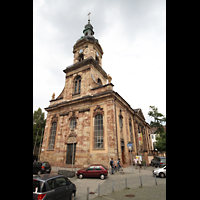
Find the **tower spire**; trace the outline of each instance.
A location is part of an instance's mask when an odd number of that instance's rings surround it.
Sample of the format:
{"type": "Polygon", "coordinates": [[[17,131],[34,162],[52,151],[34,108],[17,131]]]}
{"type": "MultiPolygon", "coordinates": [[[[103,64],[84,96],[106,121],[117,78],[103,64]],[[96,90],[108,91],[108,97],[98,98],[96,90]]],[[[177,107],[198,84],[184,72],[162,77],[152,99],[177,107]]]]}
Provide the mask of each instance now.
{"type": "Polygon", "coordinates": [[[88,24],[90,24],[90,16],[91,12],[89,12],[88,15],[88,24]]]}

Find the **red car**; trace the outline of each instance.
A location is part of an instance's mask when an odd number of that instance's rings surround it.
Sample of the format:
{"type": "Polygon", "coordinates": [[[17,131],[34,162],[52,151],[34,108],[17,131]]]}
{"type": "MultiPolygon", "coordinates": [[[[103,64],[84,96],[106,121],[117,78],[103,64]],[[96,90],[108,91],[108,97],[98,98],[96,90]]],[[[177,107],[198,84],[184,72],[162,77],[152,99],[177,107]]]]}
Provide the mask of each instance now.
{"type": "Polygon", "coordinates": [[[76,174],[78,178],[82,179],[84,177],[98,177],[102,180],[107,177],[108,172],[106,168],[107,167],[105,167],[101,164],[95,164],[91,165],[87,168],[78,170],[76,174]]]}

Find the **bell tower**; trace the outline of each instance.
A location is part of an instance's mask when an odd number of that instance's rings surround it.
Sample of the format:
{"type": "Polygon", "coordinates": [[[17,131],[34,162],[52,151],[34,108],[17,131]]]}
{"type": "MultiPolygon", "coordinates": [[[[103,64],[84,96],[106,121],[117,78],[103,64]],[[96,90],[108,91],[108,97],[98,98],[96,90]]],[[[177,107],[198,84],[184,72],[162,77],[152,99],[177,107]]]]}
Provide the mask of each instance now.
{"type": "MultiPolygon", "coordinates": [[[[98,63],[101,68],[102,66],[102,59],[103,51],[98,41],[94,36],[93,26],[90,24],[90,20],[88,17],[88,22],[85,26],[84,30],[83,31],[84,36],[81,36],[76,42],[73,47],[74,59],[74,64],[90,57],[94,57],[92,58],[98,63]]],[[[90,12],[88,15],[89,16],[90,12]]]]}

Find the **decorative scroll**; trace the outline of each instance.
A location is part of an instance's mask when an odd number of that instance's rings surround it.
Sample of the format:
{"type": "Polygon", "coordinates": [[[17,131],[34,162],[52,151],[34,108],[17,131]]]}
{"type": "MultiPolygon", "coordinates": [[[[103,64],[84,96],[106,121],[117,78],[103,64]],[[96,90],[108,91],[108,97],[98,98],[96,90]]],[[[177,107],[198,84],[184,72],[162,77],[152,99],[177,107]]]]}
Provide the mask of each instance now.
{"type": "Polygon", "coordinates": [[[94,110],[93,117],[94,117],[99,114],[104,115],[104,113],[103,108],[101,108],[98,104],[94,110]]]}
{"type": "Polygon", "coordinates": [[[56,114],[55,114],[52,119],[51,122],[51,123],[56,122],[58,122],[58,117],[56,117],[56,114]]]}
{"type": "Polygon", "coordinates": [[[75,111],[73,111],[72,115],[69,119],[69,120],[73,119],[77,119],[79,118],[75,116],[75,111]]]}

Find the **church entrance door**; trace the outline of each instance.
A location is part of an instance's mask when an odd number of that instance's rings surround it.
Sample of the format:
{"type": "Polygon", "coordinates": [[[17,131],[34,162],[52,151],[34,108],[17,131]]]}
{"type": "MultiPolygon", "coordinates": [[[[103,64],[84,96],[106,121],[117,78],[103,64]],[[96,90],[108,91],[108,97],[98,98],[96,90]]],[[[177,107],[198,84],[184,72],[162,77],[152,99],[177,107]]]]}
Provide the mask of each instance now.
{"type": "MultiPolygon", "coordinates": [[[[67,144],[67,153],[66,164],[72,164],[72,160],[73,150],[73,144],[67,144]]],[[[74,151],[73,164],[74,164],[75,159],[76,145],[75,143],[74,146],[74,151]]]]}

